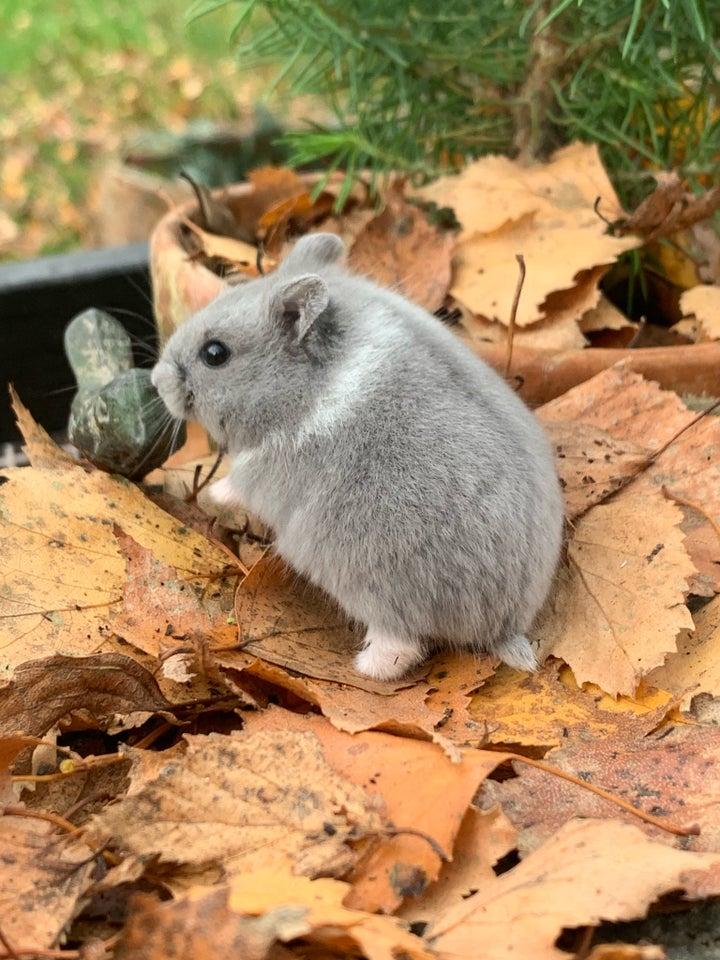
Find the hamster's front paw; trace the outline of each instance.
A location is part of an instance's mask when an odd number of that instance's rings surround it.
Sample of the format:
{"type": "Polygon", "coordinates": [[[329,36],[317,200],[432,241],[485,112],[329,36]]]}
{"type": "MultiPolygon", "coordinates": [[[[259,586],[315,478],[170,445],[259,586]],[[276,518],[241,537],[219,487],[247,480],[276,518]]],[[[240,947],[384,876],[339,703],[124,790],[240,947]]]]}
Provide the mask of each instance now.
{"type": "Polygon", "coordinates": [[[374,679],[387,681],[398,679],[408,672],[410,668],[423,660],[424,654],[422,649],[416,642],[408,641],[369,627],[363,642],[365,647],[356,657],[354,663],[358,671],[374,679]]]}
{"type": "Polygon", "coordinates": [[[208,492],[216,504],[220,506],[230,506],[238,504],[237,494],[234,488],[229,475],[228,475],[210,485],[208,492]]]}

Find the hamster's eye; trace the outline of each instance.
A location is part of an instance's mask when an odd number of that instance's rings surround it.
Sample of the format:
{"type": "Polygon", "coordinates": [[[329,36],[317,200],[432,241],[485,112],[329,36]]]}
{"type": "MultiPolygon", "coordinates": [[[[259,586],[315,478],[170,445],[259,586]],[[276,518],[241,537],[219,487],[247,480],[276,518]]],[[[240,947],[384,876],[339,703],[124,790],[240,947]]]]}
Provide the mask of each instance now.
{"type": "Polygon", "coordinates": [[[231,352],[227,346],[222,342],[218,340],[210,340],[203,344],[200,350],[200,358],[207,366],[214,367],[218,367],[224,365],[230,358],[231,352]]]}

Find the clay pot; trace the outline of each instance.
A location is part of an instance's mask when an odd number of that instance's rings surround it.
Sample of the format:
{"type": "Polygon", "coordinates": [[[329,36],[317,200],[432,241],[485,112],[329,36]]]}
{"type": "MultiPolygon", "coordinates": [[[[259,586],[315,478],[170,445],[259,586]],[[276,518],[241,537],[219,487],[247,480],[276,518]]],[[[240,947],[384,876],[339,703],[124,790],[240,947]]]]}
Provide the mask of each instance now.
{"type": "MultiPolygon", "coordinates": [[[[522,397],[532,406],[542,404],[622,360],[626,360],[634,371],[678,393],[720,395],[720,342],[702,344],[630,349],[589,348],[556,352],[545,352],[519,347],[513,350],[511,372],[523,378],[522,397]]],[[[151,236],[150,253],[155,315],[161,342],[165,341],[177,326],[227,287],[223,280],[198,262],[190,260],[180,241],[180,216],[188,217],[197,207],[193,201],[165,214],[151,236]]],[[[254,188],[249,183],[240,183],[219,192],[234,212],[252,213],[254,188]]],[[[505,345],[471,343],[471,348],[496,369],[503,372],[506,360],[505,345]]],[[[308,186],[316,184],[320,174],[306,175],[308,186]]]]}

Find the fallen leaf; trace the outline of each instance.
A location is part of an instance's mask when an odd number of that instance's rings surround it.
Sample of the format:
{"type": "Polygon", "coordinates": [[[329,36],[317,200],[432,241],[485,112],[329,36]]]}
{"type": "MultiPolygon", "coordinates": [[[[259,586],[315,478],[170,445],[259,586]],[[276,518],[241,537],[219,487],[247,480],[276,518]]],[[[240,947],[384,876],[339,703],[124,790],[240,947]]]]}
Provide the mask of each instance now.
{"type": "Polygon", "coordinates": [[[693,615],[695,630],[685,631],[680,635],[677,652],[670,653],[663,664],[651,672],[647,678],[649,682],[681,698],[681,706],[689,708],[694,697],[701,693],[707,693],[714,697],[720,697],[720,596],[717,596],[693,615]]]}
{"type": "Polygon", "coordinates": [[[407,931],[398,920],[350,909],[343,904],[349,885],[330,878],[308,879],[278,868],[261,869],[233,878],[229,886],[210,891],[200,890],[173,903],[160,904],[147,898],[135,904],[126,929],[113,953],[120,960],[129,960],[140,955],[150,960],[167,956],[167,944],[173,944],[173,956],[179,960],[216,956],[229,951],[245,960],[271,960],[279,955],[271,952],[273,944],[299,941],[304,944],[303,955],[307,956],[308,945],[340,952],[344,956],[361,955],[369,960],[391,960],[401,956],[413,960],[435,960],[420,938],[407,931]]]}
{"type": "MultiPolygon", "coordinates": [[[[644,738],[629,738],[623,734],[574,742],[551,751],[543,758],[545,763],[597,786],[674,827],[684,828],[699,825],[699,834],[679,837],[643,821],[582,787],[519,762],[512,762],[518,776],[501,782],[487,780],[479,801],[484,808],[499,804],[519,831],[518,844],[521,856],[539,847],[575,818],[614,818],[634,825],[659,845],[720,854],[720,824],[717,813],[720,796],[720,730],[710,727],[676,725],[644,738]]],[[[691,882],[687,888],[692,896],[694,887],[691,882]]],[[[714,879],[720,890],[720,876],[714,879]]]]}
{"type": "Polygon", "coordinates": [[[66,463],[60,469],[31,467],[15,470],[0,490],[0,532],[4,547],[0,560],[4,590],[0,600],[0,677],[8,680],[15,666],[27,660],[41,660],[55,653],[84,656],[118,648],[107,628],[111,606],[120,603],[125,570],[112,527],[117,520],[139,544],[151,550],[159,560],[173,566],[180,576],[208,578],[223,571],[227,564],[226,554],[152,504],[135,485],[116,476],[66,463]]]}
{"type": "Polygon", "coordinates": [[[219,576],[211,582],[206,579],[177,578],[175,568],[157,559],[151,551],[142,547],[117,526],[114,533],[126,564],[126,576],[123,585],[123,603],[111,609],[109,622],[115,632],[148,654],[158,657],[184,648],[194,661],[202,658],[205,651],[225,646],[237,648],[237,627],[232,616],[235,583],[219,576]]]}
{"type": "Polygon", "coordinates": [[[551,421],[579,422],[600,428],[619,440],[636,443],[642,437],[642,446],[654,451],[665,444],[679,431],[690,423],[694,416],[684,405],[676,393],[659,388],[657,384],[635,373],[626,362],[620,362],[543,405],[540,415],[545,424],[551,421]]]}
{"type": "Polygon", "coordinates": [[[78,462],[55,442],[44,428],[34,420],[29,411],[22,403],[12,384],[8,384],[12,408],[18,428],[22,435],[24,442],[23,448],[33,466],[37,467],[62,468],[70,468],[77,467],[78,462]]]}
{"type": "Polygon", "coordinates": [[[486,723],[486,743],[511,749],[515,746],[544,749],[580,740],[623,737],[629,740],[643,737],[659,725],[672,707],[671,695],[667,693],[648,695],[648,702],[623,696],[615,700],[603,695],[597,688],[579,687],[570,671],[558,661],[550,660],[535,674],[520,673],[502,665],[473,699],[470,714],[477,721],[486,723]]]}
{"type": "Polygon", "coordinates": [[[701,854],[670,849],[647,838],[639,829],[619,822],[586,820],[566,823],[554,836],[506,874],[438,918],[425,935],[439,960],[477,960],[478,944],[482,944],[483,960],[507,960],[519,957],[531,957],[535,960],[560,960],[568,955],[554,944],[563,928],[598,924],[602,920],[629,920],[644,916],[651,903],[664,893],[690,885],[692,876],[717,865],[719,854],[701,854]]]}
{"type": "Polygon", "coordinates": [[[0,915],[2,919],[3,950],[8,943],[17,954],[43,954],[55,946],[78,910],[78,905],[90,887],[95,863],[86,844],[74,838],[58,838],[54,825],[7,814],[0,818],[0,844],[3,872],[0,888],[0,915]]]}
{"type": "Polygon", "coordinates": [[[654,191],[644,199],[630,216],[620,219],[613,225],[616,232],[622,235],[633,233],[641,237],[647,242],[670,236],[712,216],[720,205],[720,188],[713,188],[700,195],[696,195],[686,188],[686,184],[675,171],[654,173],[657,185],[654,191]]]}
{"type": "Polygon", "coordinates": [[[295,871],[312,875],[345,875],[358,856],[346,843],[384,830],[378,801],[333,769],[324,758],[322,745],[311,731],[285,731],[260,730],[250,735],[189,736],[186,756],[171,760],[158,776],[94,817],[89,830],[97,837],[112,837],[120,846],[139,856],[156,857],[160,862],[189,865],[201,871],[215,865],[226,877],[291,857],[295,871]]]}
{"type": "Polygon", "coordinates": [[[383,195],[384,207],[356,236],[349,252],[348,263],[352,269],[433,312],[443,306],[451,281],[451,258],[455,243],[454,235],[430,224],[425,214],[419,207],[408,202],[404,195],[404,181],[396,180],[383,195]]]}
{"type": "MultiPolygon", "coordinates": [[[[678,396],[633,373],[626,363],[620,363],[543,406],[540,417],[547,426],[551,421],[572,421],[579,432],[587,425],[602,428],[620,442],[631,443],[641,436],[643,445],[653,451],[678,438],[632,481],[633,491],[651,496],[662,486],[668,487],[670,493],[695,504],[711,516],[720,516],[720,460],[716,452],[720,447],[720,418],[708,416],[693,425],[696,415],[687,409],[678,396]]],[[[709,521],[696,510],[683,505],[684,518],[682,524],[686,548],[695,566],[688,583],[689,591],[705,597],[720,590],[720,540],[709,521]]],[[[593,465],[589,475],[597,468],[593,465]]]]}
{"type": "Polygon", "coordinates": [[[399,921],[393,918],[372,915],[356,909],[348,908],[348,886],[332,879],[309,880],[286,872],[282,875],[268,871],[263,874],[236,878],[231,885],[230,904],[235,911],[258,915],[270,908],[294,903],[306,908],[305,922],[309,928],[305,936],[312,942],[316,942],[328,948],[352,949],[354,945],[367,960],[391,960],[395,957],[407,957],[411,960],[435,960],[421,939],[408,932],[399,921]]]}
{"type": "Polygon", "coordinates": [[[421,896],[406,900],[398,911],[398,916],[409,922],[420,922],[428,924],[448,910],[495,880],[496,875],[493,866],[515,848],[517,832],[499,806],[485,811],[471,805],[467,810],[458,833],[452,861],[443,865],[439,877],[421,896]]]}
{"type": "MultiPolygon", "coordinates": [[[[459,759],[462,754],[461,744],[484,742],[487,735],[486,725],[471,718],[468,711],[471,696],[495,670],[497,662],[494,658],[476,658],[470,654],[434,658],[429,678],[394,692],[375,692],[344,684],[312,679],[261,660],[255,660],[242,670],[242,676],[253,676],[285,690],[318,707],[337,729],[352,733],[373,729],[400,735],[432,740],[441,745],[450,759],[459,759]]],[[[218,662],[233,669],[238,669],[232,660],[219,655],[218,662]]]]}
{"type": "Polygon", "coordinates": [[[647,464],[652,451],[630,440],[618,440],[606,431],[592,424],[574,421],[545,420],[545,407],[541,407],[537,413],[555,450],[556,466],[562,488],[567,519],[573,521],[623,487],[629,479],[640,473],[647,464]]]}
{"type": "Polygon", "coordinates": [[[628,328],[634,330],[635,326],[622,311],[617,308],[605,295],[601,293],[597,304],[586,311],[578,321],[579,327],[584,334],[593,333],[605,330],[620,330],[628,328]]]}
{"type": "Polygon", "coordinates": [[[171,709],[171,705],[162,694],[153,676],[132,658],[115,653],[105,653],[88,657],[70,657],[58,655],[42,660],[23,663],[16,670],[13,680],[0,689],[0,736],[6,736],[18,730],[34,736],[42,736],[60,720],[77,711],[83,711],[94,717],[100,725],[118,715],[164,713],[171,709]]]}
{"type": "MultiPolygon", "coordinates": [[[[459,176],[442,178],[418,191],[421,198],[454,208],[463,223],[453,263],[452,296],[474,314],[508,325],[517,278],[516,253],[524,256],[527,272],[515,323],[522,329],[546,316],[547,297],[555,291],[569,291],[582,281],[582,272],[613,263],[620,253],[640,243],[636,239],[612,237],[607,232],[607,226],[593,208],[597,197],[603,197],[603,209],[619,209],[619,204],[595,147],[575,143],[558,151],[549,162],[527,165],[498,156],[489,156],[467,166],[459,176]]],[[[587,291],[573,312],[565,296],[565,308],[577,320],[588,307],[587,291]]]]}
{"type": "Polygon", "coordinates": [[[373,731],[350,735],[335,729],[325,718],[313,715],[299,715],[275,708],[246,716],[246,730],[312,731],[321,742],[325,759],[336,772],[382,800],[386,814],[398,834],[385,839],[364,858],[351,875],[352,891],[345,900],[346,906],[371,911],[393,912],[406,897],[421,894],[439,875],[441,864],[438,850],[450,857],[465,812],[483,780],[507,756],[499,752],[472,750],[465,752],[459,762],[452,762],[436,744],[401,738],[373,731]]]}
{"type": "Polygon", "coordinates": [[[692,626],[692,619],[685,603],[687,579],[695,569],[684,547],[680,523],[683,516],[677,507],[665,500],[659,490],[647,494],[629,488],[610,502],[595,506],[578,520],[567,550],[567,562],[558,573],[555,586],[532,634],[541,637],[541,658],[553,654],[569,664],[579,684],[590,680],[608,693],[632,696],[642,676],[664,661],[665,654],[676,650],[676,637],[681,630],[692,626]]]}
{"type": "MultiPolygon", "coordinates": [[[[242,240],[229,236],[207,231],[187,218],[182,218],[182,223],[192,234],[199,250],[206,258],[217,258],[230,265],[240,273],[253,278],[260,275],[257,265],[258,253],[258,248],[242,240]]],[[[264,261],[263,265],[268,271],[273,264],[264,261]]]]}
{"type": "Polygon", "coordinates": [[[700,339],[707,340],[720,340],[720,287],[706,284],[702,284],[685,291],[680,298],[680,306],[684,316],[693,316],[700,327],[703,335],[700,339]]]}

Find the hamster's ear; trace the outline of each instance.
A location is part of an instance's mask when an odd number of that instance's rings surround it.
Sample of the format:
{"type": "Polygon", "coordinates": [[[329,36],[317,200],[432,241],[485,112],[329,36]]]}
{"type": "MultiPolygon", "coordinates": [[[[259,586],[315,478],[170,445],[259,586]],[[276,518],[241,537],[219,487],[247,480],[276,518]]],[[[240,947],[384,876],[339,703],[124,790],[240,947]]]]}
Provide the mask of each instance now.
{"type": "Polygon", "coordinates": [[[307,274],[282,285],[273,292],[270,302],[270,315],[273,322],[284,332],[288,333],[297,342],[302,341],[317,318],[327,308],[329,301],[329,291],[324,281],[316,275],[307,274]]]}
{"type": "Polygon", "coordinates": [[[337,235],[329,233],[305,234],[297,241],[292,249],[282,262],[281,267],[284,271],[295,269],[301,269],[305,271],[309,269],[318,269],[341,260],[345,251],[343,242],[337,235]]]}

